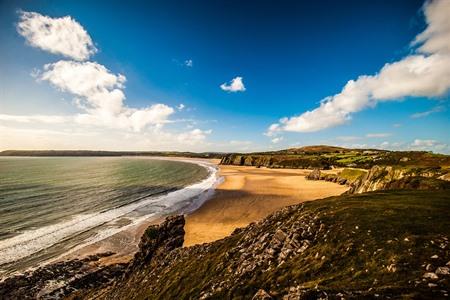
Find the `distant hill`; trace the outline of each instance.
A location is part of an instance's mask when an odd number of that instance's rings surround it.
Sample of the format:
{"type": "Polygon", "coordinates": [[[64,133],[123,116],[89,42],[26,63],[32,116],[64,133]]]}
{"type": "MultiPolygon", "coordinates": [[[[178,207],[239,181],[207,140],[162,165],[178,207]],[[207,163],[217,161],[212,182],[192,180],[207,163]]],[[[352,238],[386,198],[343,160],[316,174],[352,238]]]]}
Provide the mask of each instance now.
{"type": "Polygon", "coordinates": [[[309,146],[269,152],[241,153],[236,153],[225,155],[222,159],[221,164],[256,166],[275,168],[315,168],[328,169],[332,167],[349,167],[369,169],[375,165],[438,168],[450,169],[450,156],[446,155],[423,151],[393,151],[374,149],[350,149],[339,147],[321,145],[316,146],[309,146]]]}
{"type": "Polygon", "coordinates": [[[0,152],[0,156],[52,156],[50,157],[57,156],[157,156],[180,157],[207,158],[219,158],[223,157],[224,153],[206,152],[201,153],[189,152],[165,151],[102,151],[80,150],[6,150],[0,152]]]}

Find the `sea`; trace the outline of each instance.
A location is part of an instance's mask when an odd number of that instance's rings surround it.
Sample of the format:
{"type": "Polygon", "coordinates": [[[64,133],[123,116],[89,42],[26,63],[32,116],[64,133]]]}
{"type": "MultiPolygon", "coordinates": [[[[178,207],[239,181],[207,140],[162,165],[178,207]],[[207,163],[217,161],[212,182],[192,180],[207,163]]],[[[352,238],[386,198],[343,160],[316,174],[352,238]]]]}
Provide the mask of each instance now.
{"type": "Polygon", "coordinates": [[[144,157],[0,157],[0,279],[41,265],[92,243],[97,242],[144,220],[149,220],[176,213],[184,213],[196,209],[206,200],[219,180],[216,167],[210,163],[203,161],[160,159],[144,157]]]}

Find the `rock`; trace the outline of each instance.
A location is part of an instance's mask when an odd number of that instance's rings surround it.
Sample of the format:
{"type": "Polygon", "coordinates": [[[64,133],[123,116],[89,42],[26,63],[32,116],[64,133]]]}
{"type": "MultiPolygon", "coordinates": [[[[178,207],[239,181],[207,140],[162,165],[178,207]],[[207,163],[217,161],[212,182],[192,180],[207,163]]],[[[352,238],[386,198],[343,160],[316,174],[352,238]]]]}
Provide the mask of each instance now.
{"type": "Polygon", "coordinates": [[[338,178],[338,184],[343,185],[345,185],[347,183],[347,179],[343,178],[338,178]]]}
{"type": "Polygon", "coordinates": [[[252,300],[265,300],[274,299],[263,289],[259,289],[257,293],[253,296],[252,300]]]}
{"type": "Polygon", "coordinates": [[[321,174],[320,169],[316,168],[306,176],[306,179],[311,180],[320,180],[321,176],[321,174]]]}
{"type": "Polygon", "coordinates": [[[435,272],[436,274],[441,275],[450,275],[450,268],[448,267],[438,267],[435,272]]]}
{"type": "Polygon", "coordinates": [[[431,272],[428,272],[424,274],[423,277],[424,278],[428,279],[437,280],[439,278],[435,273],[431,272]]]}

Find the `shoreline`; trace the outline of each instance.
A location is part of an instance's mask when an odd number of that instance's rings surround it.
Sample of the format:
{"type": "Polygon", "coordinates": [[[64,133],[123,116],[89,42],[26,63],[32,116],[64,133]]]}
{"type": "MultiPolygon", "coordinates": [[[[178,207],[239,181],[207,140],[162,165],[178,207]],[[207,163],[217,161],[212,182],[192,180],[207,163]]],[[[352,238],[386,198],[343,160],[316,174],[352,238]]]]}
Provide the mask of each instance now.
{"type": "MultiPolygon", "coordinates": [[[[159,159],[181,161],[198,164],[206,168],[216,168],[215,172],[204,180],[214,176],[215,180],[213,184],[195,196],[187,197],[190,204],[176,211],[145,217],[106,237],[97,241],[80,244],[67,252],[24,271],[29,271],[52,264],[77,259],[84,259],[90,256],[112,252],[115,254],[100,257],[97,264],[106,266],[119,263],[128,263],[139,249],[138,245],[145,230],[151,225],[156,225],[162,223],[168,215],[184,214],[186,219],[185,230],[184,247],[210,242],[229,236],[237,228],[244,227],[265,217],[283,207],[304,202],[341,194],[349,188],[330,182],[305,180],[305,176],[312,171],[308,169],[282,169],[260,168],[249,166],[220,165],[220,159],[211,159],[176,157],[152,157],[148,159],[159,159]]],[[[338,169],[325,171],[327,173],[337,173],[338,169]]]]}
{"type": "MultiPolygon", "coordinates": [[[[278,169],[258,168],[250,166],[241,166],[219,165],[219,160],[199,159],[201,161],[215,164],[218,169],[218,179],[223,178],[217,186],[213,188],[213,193],[202,202],[200,206],[180,213],[184,213],[186,218],[184,247],[210,242],[226,237],[237,228],[244,227],[251,223],[261,219],[283,207],[307,201],[315,200],[344,193],[348,188],[335,183],[318,181],[309,181],[304,178],[312,170],[306,169],[278,169]]],[[[166,216],[162,216],[155,219],[143,221],[98,242],[86,246],[72,253],[62,256],[58,261],[86,257],[90,255],[112,251],[114,255],[106,257],[100,259],[99,263],[105,265],[129,262],[137,251],[141,236],[148,226],[159,224],[164,221],[166,216]]],[[[331,173],[337,173],[338,169],[325,171],[331,173]]],[[[179,160],[187,160],[187,158],[175,158],[179,160]]]]}
{"type": "MultiPolygon", "coordinates": [[[[110,252],[114,252],[114,254],[99,259],[99,263],[103,265],[108,265],[118,263],[124,263],[129,262],[137,251],[139,243],[144,232],[150,225],[156,225],[162,223],[167,216],[175,214],[185,214],[194,211],[204,204],[211,197],[210,190],[214,191],[215,187],[222,181],[218,175],[219,171],[218,165],[221,160],[215,159],[192,158],[186,157],[163,157],[155,156],[148,159],[178,161],[196,164],[206,168],[215,168],[216,171],[203,180],[191,186],[194,186],[215,177],[214,183],[202,192],[192,197],[188,197],[189,200],[200,200],[198,201],[192,201],[190,205],[177,212],[168,212],[162,215],[155,216],[153,215],[126,227],[119,231],[103,239],[85,245],[81,244],[74,250],[61,255],[42,264],[38,267],[57,262],[78,259],[82,259],[92,255],[110,252]]],[[[185,191],[189,186],[182,189],[172,192],[173,193],[185,191]]],[[[129,158],[134,158],[134,156],[130,156],[129,158]]]]}
{"type": "MultiPolygon", "coordinates": [[[[156,160],[178,161],[197,165],[208,171],[208,175],[199,181],[179,189],[143,199],[140,201],[106,211],[100,212],[101,218],[95,221],[100,225],[88,228],[80,233],[91,232],[97,232],[91,237],[81,240],[69,247],[63,252],[55,253],[55,255],[49,256],[44,260],[36,259],[35,263],[26,265],[22,268],[6,269],[0,273],[0,280],[16,275],[23,274],[51,264],[77,259],[83,259],[92,255],[115,252],[117,254],[108,257],[108,264],[115,262],[124,262],[130,260],[138,249],[138,245],[141,237],[146,228],[152,224],[157,224],[164,220],[166,216],[176,214],[187,213],[199,207],[206,200],[210,190],[219,184],[217,160],[199,159],[193,159],[182,157],[173,158],[161,157],[150,157],[147,159],[156,160]],[[112,219],[104,219],[113,211],[119,209],[123,211],[127,214],[133,212],[129,209],[140,209],[156,201],[161,202],[166,208],[158,212],[145,214],[129,219],[129,221],[120,225],[120,220],[125,215],[120,215],[112,219]],[[105,230],[96,228],[105,225],[105,230]],[[117,223],[116,227],[113,223],[117,223]]],[[[33,259],[34,253],[26,257],[33,259]]],[[[105,257],[101,256],[102,262],[105,257]]],[[[136,158],[132,156],[131,159],[136,158]]],[[[57,245],[57,243],[50,246],[57,245]]]]}

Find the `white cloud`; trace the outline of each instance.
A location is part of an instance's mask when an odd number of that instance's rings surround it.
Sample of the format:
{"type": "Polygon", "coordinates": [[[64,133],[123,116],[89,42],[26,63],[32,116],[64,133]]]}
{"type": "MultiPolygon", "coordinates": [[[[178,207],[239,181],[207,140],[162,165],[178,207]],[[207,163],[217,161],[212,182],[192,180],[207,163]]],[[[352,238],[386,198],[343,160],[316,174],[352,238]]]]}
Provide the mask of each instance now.
{"type": "Polygon", "coordinates": [[[38,75],[38,79],[47,81],[57,88],[62,91],[71,93],[77,96],[83,97],[84,102],[79,105],[89,110],[101,110],[113,114],[121,112],[125,96],[122,91],[123,85],[126,80],[124,76],[120,74],[116,75],[112,73],[102,65],[95,62],[79,62],[62,60],[55,63],[45,65],[42,73],[38,75]]]}
{"type": "Polygon", "coordinates": [[[242,92],[246,90],[245,85],[244,87],[243,78],[241,77],[236,77],[229,82],[231,83],[223,83],[220,87],[222,90],[230,92],[242,92]]]}
{"type": "Polygon", "coordinates": [[[275,138],[274,138],[270,141],[275,144],[276,144],[282,141],[283,139],[283,137],[277,137],[275,138]]]}
{"type": "Polygon", "coordinates": [[[437,151],[444,151],[449,148],[447,144],[431,139],[416,139],[410,144],[410,148],[414,150],[418,150],[437,151]]]}
{"type": "Polygon", "coordinates": [[[379,138],[388,137],[392,135],[391,133],[369,133],[365,135],[367,136],[365,137],[372,138],[379,138]]]}
{"type": "MultiPolygon", "coordinates": [[[[340,93],[324,98],[318,108],[305,112],[298,116],[281,119],[277,126],[271,125],[276,131],[313,132],[344,124],[351,119],[352,114],[368,108],[374,107],[378,102],[393,101],[406,97],[433,97],[442,96],[450,90],[450,17],[450,1],[442,0],[428,2],[424,8],[426,19],[428,25],[425,31],[416,37],[413,45],[421,45],[414,54],[406,57],[399,61],[387,64],[375,75],[363,75],[354,80],[349,80],[340,93]]],[[[269,133],[274,131],[269,128],[269,133]]]]}
{"type": "Polygon", "coordinates": [[[28,116],[22,115],[14,115],[0,114],[0,120],[3,121],[12,121],[22,123],[29,123],[38,122],[48,124],[55,124],[62,123],[73,120],[73,116],[59,116],[37,115],[32,115],[28,116]]]}
{"type": "Polygon", "coordinates": [[[428,116],[435,113],[441,112],[445,110],[445,107],[443,106],[436,106],[429,110],[424,112],[415,113],[410,116],[410,117],[414,119],[421,118],[428,116]]]}
{"type": "Polygon", "coordinates": [[[271,125],[270,125],[268,129],[264,134],[265,135],[269,137],[275,136],[276,135],[282,131],[282,128],[280,124],[275,123],[271,125]]]}
{"type": "Polygon", "coordinates": [[[206,136],[212,133],[212,130],[207,130],[196,129],[180,134],[179,134],[177,138],[179,142],[184,143],[182,144],[194,145],[200,142],[203,142],[206,138],[206,136]]]}
{"type": "Polygon", "coordinates": [[[430,147],[435,146],[438,142],[435,140],[430,139],[426,140],[419,139],[415,139],[411,145],[411,146],[416,147],[430,147]]]}
{"type": "MultiPolygon", "coordinates": [[[[74,104],[80,112],[70,115],[16,115],[0,114],[0,133],[3,149],[81,149],[144,150],[197,150],[206,145],[205,139],[213,131],[200,129],[194,127],[187,131],[163,127],[169,123],[174,124],[179,122],[169,118],[175,113],[175,109],[165,104],[157,103],[141,108],[128,107],[125,103],[126,98],[124,92],[126,77],[120,74],[115,74],[97,62],[83,61],[96,51],[89,36],[79,24],[70,17],[54,19],[34,13],[22,13],[18,31],[27,38],[28,42],[34,46],[55,53],[63,54],[76,60],[63,60],[45,65],[42,70],[33,71],[31,75],[39,81],[46,81],[59,90],[74,95],[74,104]]],[[[176,107],[179,111],[185,108],[184,104],[180,104],[176,107]]]]}
{"type": "Polygon", "coordinates": [[[80,109],[84,112],[74,117],[77,123],[88,125],[101,125],[125,129],[131,129],[138,132],[150,125],[160,126],[168,121],[169,116],[173,114],[175,110],[171,107],[164,104],[155,104],[145,108],[140,109],[130,108],[124,105],[125,95],[123,92],[124,84],[126,80],[125,76],[112,73],[102,65],[95,62],[84,62],[66,61],[62,60],[55,63],[44,65],[44,71],[37,75],[38,80],[47,81],[57,88],[62,91],[71,93],[78,97],[75,102],[80,109]]]}
{"type": "Polygon", "coordinates": [[[189,60],[185,60],[184,65],[185,63],[185,66],[189,67],[193,67],[193,60],[191,59],[187,59],[189,60]]]}
{"type": "Polygon", "coordinates": [[[53,18],[34,12],[20,12],[20,20],[17,26],[17,31],[24,37],[30,45],[55,54],[59,54],[80,61],[86,60],[97,51],[93,43],[91,38],[84,28],[76,21],[69,16],[58,18],[53,18]]]}

